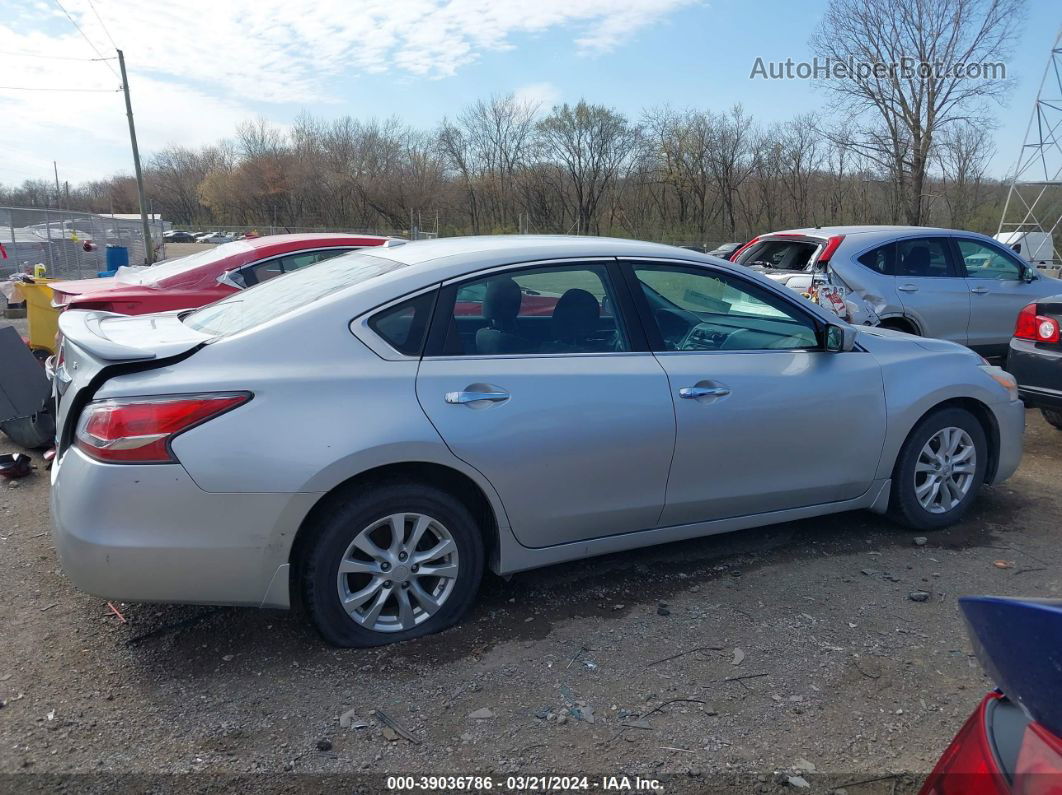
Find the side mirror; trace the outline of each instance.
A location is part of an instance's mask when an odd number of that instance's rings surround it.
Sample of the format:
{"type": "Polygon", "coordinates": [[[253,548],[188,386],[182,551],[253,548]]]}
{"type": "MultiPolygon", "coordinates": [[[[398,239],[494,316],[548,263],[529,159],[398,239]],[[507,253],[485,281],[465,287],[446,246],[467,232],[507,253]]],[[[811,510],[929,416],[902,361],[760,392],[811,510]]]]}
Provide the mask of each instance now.
{"type": "Polygon", "coordinates": [[[831,324],[826,327],[825,334],[825,351],[835,353],[853,351],[855,344],[855,330],[851,327],[831,324]]]}
{"type": "Polygon", "coordinates": [[[1026,283],[1030,283],[1036,280],[1037,276],[1035,266],[1024,265],[1022,271],[1021,280],[1026,283]]]}
{"type": "Polygon", "coordinates": [[[216,283],[224,285],[240,290],[246,289],[247,286],[243,276],[239,271],[234,271],[230,272],[225,272],[218,276],[216,283]]]}

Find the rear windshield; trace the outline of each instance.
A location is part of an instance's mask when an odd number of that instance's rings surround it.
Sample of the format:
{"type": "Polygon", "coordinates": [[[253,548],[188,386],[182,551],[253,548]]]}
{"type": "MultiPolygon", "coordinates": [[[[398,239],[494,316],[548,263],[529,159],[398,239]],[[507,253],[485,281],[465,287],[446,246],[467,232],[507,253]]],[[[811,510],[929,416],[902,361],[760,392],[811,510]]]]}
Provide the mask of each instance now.
{"type": "Polygon", "coordinates": [[[214,248],[186,256],[167,260],[147,268],[119,272],[116,279],[124,284],[147,285],[157,285],[163,280],[173,277],[251,249],[250,245],[241,241],[233,241],[214,248]]]}
{"type": "Polygon", "coordinates": [[[765,239],[747,248],[738,258],[737,262],[748,267],[759,266],[766,268],[796,271],[802,271],[808,268],[812,256],[818,247],[818,243],[800,240],[781,239],[765,239]]]}
{"type": "Polygon", "coordinates": [[[192,329],[215,336],[227,336],[236,334],[312,303],[334,292],[366,281],[402,267],[403,263],[358,252],[336,257],[269,280],[184,316],[183,322],[192,329]]]}

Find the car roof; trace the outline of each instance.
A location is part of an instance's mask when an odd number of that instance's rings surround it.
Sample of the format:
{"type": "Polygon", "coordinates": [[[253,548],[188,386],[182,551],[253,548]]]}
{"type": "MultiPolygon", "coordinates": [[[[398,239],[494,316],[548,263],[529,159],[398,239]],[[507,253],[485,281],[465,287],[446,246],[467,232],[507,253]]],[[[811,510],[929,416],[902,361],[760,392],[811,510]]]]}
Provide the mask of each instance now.
{"type": "Polygon", "coordinates": [[[849,225],[842,226],[810,227],[777,231],[763,234],[760,238],[769,237],[777,235],[805,235],[811,237],[824,238],[836,235],[854,235],[876,233],[912,233],[916,234],[925,233],[948,234],[978,234],[961,230],[934,227],[907,225],[849,225]]]}
{"type": "Polygon", "coordinates": [[[241,241],[255,249],[268,247],[279,244],[292,243],[346,243],[354,245],[380,244],[392,238],[375,235],[365,235],[342,233],[293,233],[291,234],[280,234],[246,238],[241,241]]]}
{"type": "Polygon", "coordinates": [[[718,259],[675,246],[619,238],[555,235],[498,235],[494,236],[465,236],[413,242],[371,250],[364,253],[413,266],[422,272],[435,269],[432,263],[439,262],[439,270],[449,270],[442,265],[443,261],[452,262],[454,258],[461,258],[473,271],[478,263],[489,260],[500,265],[529,261],[585,257],[668,257],[719,263],[718,259]]]}

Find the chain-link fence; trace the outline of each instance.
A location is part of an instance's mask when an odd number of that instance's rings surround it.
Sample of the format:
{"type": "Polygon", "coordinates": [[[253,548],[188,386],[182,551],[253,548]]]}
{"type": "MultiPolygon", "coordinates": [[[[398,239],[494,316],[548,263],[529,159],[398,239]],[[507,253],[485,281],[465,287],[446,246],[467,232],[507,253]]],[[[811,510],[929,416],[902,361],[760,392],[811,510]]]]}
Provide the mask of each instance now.
{"type": "MultiPolygon", "coordinates": [[[[125,249],[125,255],[120,251],[111,251],[111,263],[127,258],[130,265],[141,265],[146,263],[146,249],[141,220],[115,217],[58,209],[0,208],[0,241],[7,255],[6,259],[0,258],[0,279],[16,271],[32,273],[36,264],[44,265],[47,276],[67,279],[90,278],[108,269],[108,249],[125,249]]],[[[159,259],[164,224],[160,219],[150,221],[151,239],[159,259]]]]}
{"type": "Polygon", "coordinates": [[[411,240],[434,239],[439,236],[437,232],[421,230],[415,227],[411,230],[380,227],[305,226],[274,225],[270,224],[248,225],[213,225],[193,224],[187,225],[176,223],[172,227],[175,233],[186,232],[194,236],[207,235],[234,239],[244,235],[259,236],[301,233],[341,233],[395,237],[411,240]]]}

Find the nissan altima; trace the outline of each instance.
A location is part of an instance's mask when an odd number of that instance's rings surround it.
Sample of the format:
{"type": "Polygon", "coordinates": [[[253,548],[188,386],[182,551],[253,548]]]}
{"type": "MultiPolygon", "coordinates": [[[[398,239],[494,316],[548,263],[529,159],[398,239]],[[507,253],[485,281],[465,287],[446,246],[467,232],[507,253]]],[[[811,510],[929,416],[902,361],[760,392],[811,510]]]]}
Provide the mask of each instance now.
{"type": "Polygon", "coordinates": [[[855,509],[887,513],[902,525],[927,531],[959,521],[983,486],[1010,477],[1020,461],[1024,413],[1013,378],[959,344],[848,324],[756,272],[688,250],[648,243],[584,237],[514,236],[429,240],[343,255],[274,279],[197,310],[130,317],[91,311],[64,311],[55,378],[58,456],[52,472],[54,533],[64,572],[82,589],[108,599],[303,608],[327,642],[344,646],[371,646],[436,632],[457,622],[473,600],[485,567],[502,574],[626,549],[855,509]]]}

